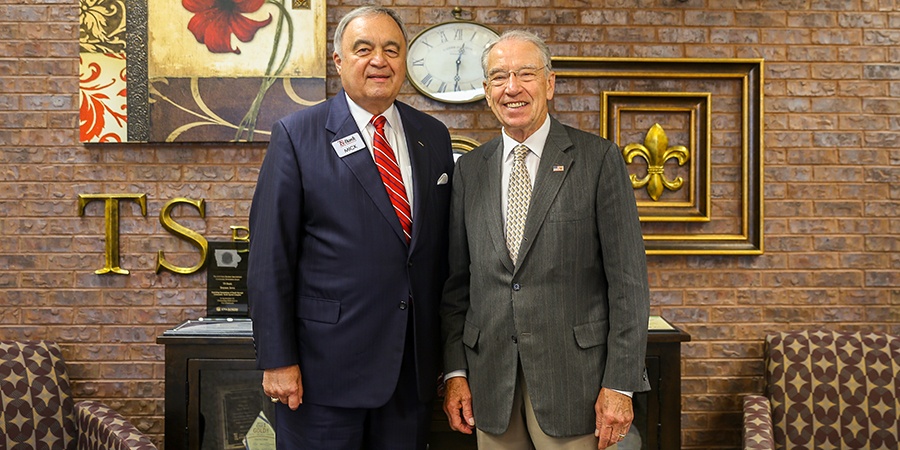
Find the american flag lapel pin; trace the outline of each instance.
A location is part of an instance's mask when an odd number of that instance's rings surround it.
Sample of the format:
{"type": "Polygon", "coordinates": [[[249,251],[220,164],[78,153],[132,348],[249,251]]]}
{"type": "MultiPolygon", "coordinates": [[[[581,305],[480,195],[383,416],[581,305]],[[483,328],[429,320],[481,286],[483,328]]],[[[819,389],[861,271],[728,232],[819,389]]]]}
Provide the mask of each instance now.
{"type": "Polygon", "coordinates": [[[563,172],[565,168],[563,165],[555,165],[552,167],[552,171],[555,172],[563,172]]]}

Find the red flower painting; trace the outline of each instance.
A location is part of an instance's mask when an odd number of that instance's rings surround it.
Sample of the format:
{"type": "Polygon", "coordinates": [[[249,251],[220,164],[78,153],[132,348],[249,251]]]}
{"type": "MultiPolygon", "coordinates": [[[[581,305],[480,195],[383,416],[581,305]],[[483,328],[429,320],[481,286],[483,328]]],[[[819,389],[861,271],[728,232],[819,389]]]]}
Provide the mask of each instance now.
{"type": "Polygon", "coordinates": [[[265,20],[259,21],[248,18],[244,14],[256,12],[261,8],[266,0],[182,0],[183,6],[194,15],[187,26],[199,43],[205,44],[209,51],[213,53],[225,53],[232,52],[240,55],[240,50],[236,47],[232,48],[231,41],[232,34],[243,42],[249,42],[259,29],[269,24],[272,20],[272,14],[265,20]]]}
{"type": "MultiPolygon", "coordinates": [[[[103,68],[100,63],[92,62],[85,65],[82,58],[82,70],[88,70],[80,74],[80,88],[81,94],[79,120],[80,138],[81,142],[121,142],[126,138],[125,134],[116,131],[116,127],[120,129],[127,123],[126,103],[127,91],[123,88],[115,92],[117,82],[121,81],[120,85],[124,86],[127,80],[124,68],[117,74],[103,73],[103,68]],[[107,91],[112,88],[117,99],[112,99],[107,91]],[[114,120],[116,124],[107,124],[108,119],[114,120]],[[117,111],[114,105],[118,105],[121,110],[117,111]]],[[[125,59],[124,55],[106,54],[106,57],[114,59],[125,59]]]]}

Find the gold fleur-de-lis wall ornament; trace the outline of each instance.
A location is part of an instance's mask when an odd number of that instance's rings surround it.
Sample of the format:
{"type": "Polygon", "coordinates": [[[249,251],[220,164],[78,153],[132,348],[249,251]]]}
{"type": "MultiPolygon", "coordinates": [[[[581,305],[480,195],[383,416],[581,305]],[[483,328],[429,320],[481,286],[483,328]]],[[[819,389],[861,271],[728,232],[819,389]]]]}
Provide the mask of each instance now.
{"type": "Polygon", "coordinates": [[[672,180],[667,180],[664,173],[666,161],[672,158],[677,158],[679,167],[689,160],[690,155],[688,149],[683,145],[668,147],[668,139],[663,128],[657,123],[652,126],[647,134],[643,145],[636,143],[626,145],[623,150],[623,155],[627,163],[631,163],[636,155],[643,157],[647,163],[647,175],[639,180],[635,174],[630,175],[633,188],[638,189],[646,186],[648,194],[654,201],[658,201],[663,192],[663,188],[675,191],[679,190],[683,184],[683,178],[679,176],[672,180]]]}

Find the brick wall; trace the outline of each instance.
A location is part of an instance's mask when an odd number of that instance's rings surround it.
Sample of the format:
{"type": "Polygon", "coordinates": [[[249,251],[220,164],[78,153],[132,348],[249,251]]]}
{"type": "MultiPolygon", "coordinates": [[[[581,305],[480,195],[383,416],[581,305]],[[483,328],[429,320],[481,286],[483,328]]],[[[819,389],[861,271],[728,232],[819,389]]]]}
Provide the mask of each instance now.
{"type": "MultiPolygon", "coordinates": [[[[762,337],[766,331],[820,326],[900,332],[900,35],[900,3],[896,0],[595,0],[480,0],[465,3],[476,19],[501,30],[522,25],[546,38],[556,55],[722,58],[765,58],[765,254],[761,256],[650,256],[653,310],[692,334],[693,341],[683,346],[683,444],[685,448],[739,448],[741,395],[762,390],[762,337]]],[[[78,398],[100,399],[117,408],[160,442],[163,434],[163,350],[154,340],[162,331],[186,319],[204,315],[205,275],[154,274],[157,250],[165,250],[167,258],[188,267],[196,262],[192,247],[163,230],[158,217],[163,204],[176,197],[206,199],[207,217],[201,220],[192,209],[179,207],[173,215],[209,239],[229,239],[229,225],[244,225],[264,145],[82,145],[78,143],[78,4],[73,0],[0,1],[0,268],[0,338],[50,338],[62,342],[78,398]],[[77,215],[77,193],[147,193],[148,211],[145,218],[135,203],[123,202],[121,224],[121,264],[131,275],[94,275],[103,264],[104,234],[102,202],[89,203],[83,218],[77,215]]],[[[483,141],[496,133],[496,122],[483,104],[444,107],[404,87],[401,99],[438,116],[455,132],[483,141]]],[[[414,32],[439,21],[452,19],[451,6],[425,7],[415,0],[394,1],[414,32]]],[[[341,15],[361,1],[328,0],[329,33],[341,15]]],[[[594,123],[597,110],[565,114],[574,123],[594,123]]],[[[339,89],[333,68],[329,68],[329,96],[339,89]]]]}

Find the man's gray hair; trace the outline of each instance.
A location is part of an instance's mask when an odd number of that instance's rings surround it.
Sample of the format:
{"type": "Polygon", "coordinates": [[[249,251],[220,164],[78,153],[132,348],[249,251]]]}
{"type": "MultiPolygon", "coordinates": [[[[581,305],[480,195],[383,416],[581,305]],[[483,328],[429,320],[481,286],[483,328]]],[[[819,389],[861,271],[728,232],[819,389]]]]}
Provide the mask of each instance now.
{"type": "Polygon", "coordinates": [[[543,63],[547,71],[551,71],[551,56],[549,48],[543,40],[535,34],[528,31],[515,29],[506,31],[497,39],[489,43],[483,50],[481,61],[485,78],[488,76],[488,56],[495,45],[501,42],[512,40],[524,41],[533,43],[538,49],[543,63]]]}
{"type": "Polygon", "coordinates": [[[392,9],[378,6],[365,6],[354,9],[343,17],[338,24],[334,34],[333,43],[334,51],[342,58],[341,44],[344,32],[348,24],[353,20],[360,17],[378,15],[386,15],[393,19],[400,29],[404,39],[404,44],[407,45],[409,41],[407,28],[398,13],[392,9]]]}

